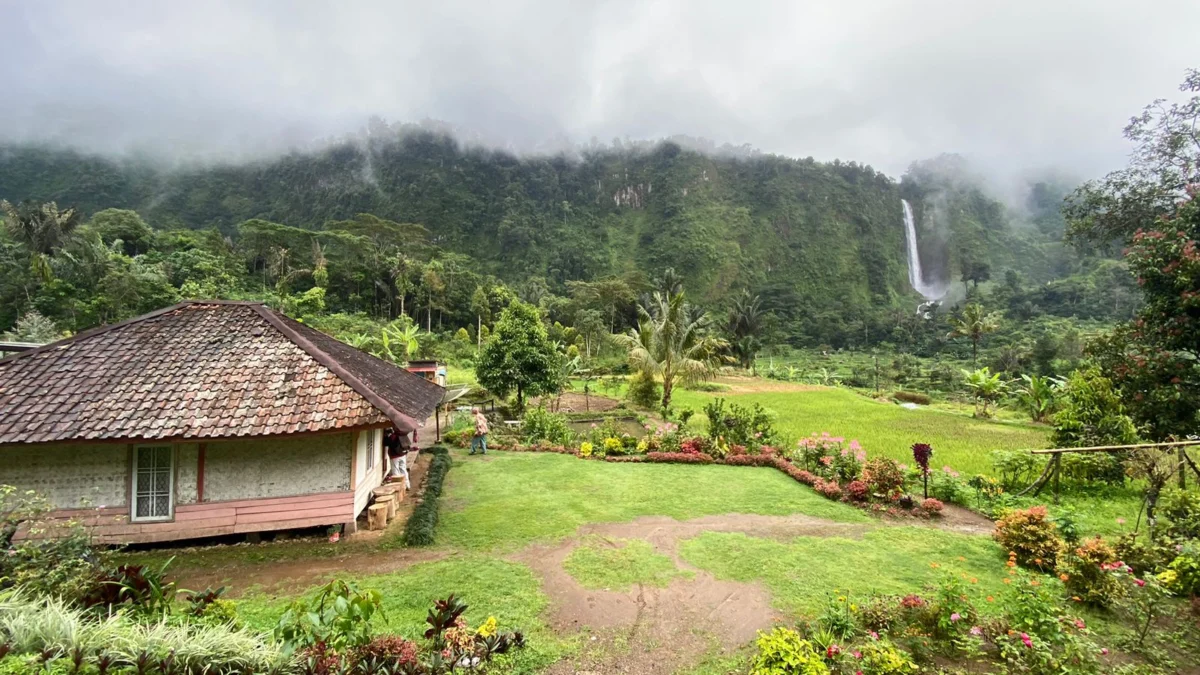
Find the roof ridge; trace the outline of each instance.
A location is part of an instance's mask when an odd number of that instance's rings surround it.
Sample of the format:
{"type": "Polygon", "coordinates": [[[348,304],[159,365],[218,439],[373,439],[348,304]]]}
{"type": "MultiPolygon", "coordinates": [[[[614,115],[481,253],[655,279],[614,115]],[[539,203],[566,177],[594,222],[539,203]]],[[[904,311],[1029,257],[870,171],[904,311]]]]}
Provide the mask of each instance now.
{"type": "Polygon", "coordinates": [[[402,412],[364,382],[350,372],[336,359],[318,347],[310,340],[302,335],[284,321],[287,317],[260,303],[251,308],[273,327],[319,363],[328,369],[352,389],[387,416],[399,428],[404,431],[413,431],[422,425],[402,412]]]}
{"type": "Polygon", "coordinates": [[[68,337],[28,350],[11,355],[0,359],[0,365],[22,358],[45,352],[56,348],[133,324],[158,317],[168,313],[192,305],[195,301],[183,301],[173,305],[115,323],[100,326],[80,332],[68,337]]]}
{"type": "Polygon", "coordinates": [[[98,326],[75,334],[71,336],[5,357],[0,359],[0,366],[20,358],[30,356],[41,353],[84,339],[109,332],[113,330],[161,316],[168,313],[194,305],[208,305],[263,306],[262,301],[212,300],[186,299],[173,305],[156,310],[115,323],[98,326]]]}

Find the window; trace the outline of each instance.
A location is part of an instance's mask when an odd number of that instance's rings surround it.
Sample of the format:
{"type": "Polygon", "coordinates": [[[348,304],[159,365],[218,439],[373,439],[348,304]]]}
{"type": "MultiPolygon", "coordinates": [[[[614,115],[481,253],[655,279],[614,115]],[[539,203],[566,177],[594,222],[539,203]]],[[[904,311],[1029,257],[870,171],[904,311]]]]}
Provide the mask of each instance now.
{"type": "Polygon", "coordinates": [[[381,433],[377,430],[369,431],[368,440],[368,445],[366,463],[366,467],[368,471],[372,470],[375,466],[376,461],[376,457],[379,452],[378,434],[381,433]]]}
{"type": "Polygon", "coordinates": [[[165,520],[172,518],[174,469],[173,465],[174,453],[171,445],[161,446],[136,446],[134,450],[134,460],[132,482],[133,501],[132,520],[138,521],[157,520],[165,520]]]}

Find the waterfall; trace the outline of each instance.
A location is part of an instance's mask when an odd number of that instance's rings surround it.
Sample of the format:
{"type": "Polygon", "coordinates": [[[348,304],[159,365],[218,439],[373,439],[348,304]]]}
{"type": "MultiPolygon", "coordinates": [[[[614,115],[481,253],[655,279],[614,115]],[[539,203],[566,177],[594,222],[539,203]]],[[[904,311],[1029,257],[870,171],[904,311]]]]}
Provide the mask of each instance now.
{"type": "Polygon", "coordinates": [[[905,225],[909,279],[911,287],[928,300],[937,300],[943,297],[947,290],[943,285],[926,283],[923,273],[917,241],[917,236],[912,208],[906,200],[902,199],[903,213],[905,225]]]}

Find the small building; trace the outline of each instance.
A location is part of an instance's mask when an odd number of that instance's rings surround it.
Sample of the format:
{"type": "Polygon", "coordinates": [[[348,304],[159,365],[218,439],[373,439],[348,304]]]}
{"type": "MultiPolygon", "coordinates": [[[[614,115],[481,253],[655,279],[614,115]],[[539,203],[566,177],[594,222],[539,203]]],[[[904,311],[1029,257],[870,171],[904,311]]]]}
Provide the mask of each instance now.
{"type": "Polygon", "coordinates": [[[447,370],[445,365],[435,360],[415,360],[407,362],[406,368],[409,372],[417,374],[423,377],[423,378],[440,386],[445,387],[447,382],[447,370]]]}
{"type": "Polygon", "coordinates": [[[84,517],[100,543],[151,542],[353,523],[385,476],[382,432],[392,425],[405,432],[420,428],[442,399],[444,388],[295,321],[257,302],[190,301],[0,359],[0,482],[47,496],[62,517],[84,517]]]}

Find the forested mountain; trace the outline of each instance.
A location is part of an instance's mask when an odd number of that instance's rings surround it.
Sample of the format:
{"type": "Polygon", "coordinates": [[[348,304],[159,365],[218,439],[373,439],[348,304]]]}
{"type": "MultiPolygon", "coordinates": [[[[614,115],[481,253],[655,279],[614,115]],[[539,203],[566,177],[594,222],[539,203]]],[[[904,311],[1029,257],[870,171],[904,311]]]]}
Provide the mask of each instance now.
{"type": "MultiPolygon", "coordinates": [[[[180,252],[200,248],[221,260],[222,274],[256,279],[262,292],[293,271],[329,270],[329,309],[393,314],[404,299],[438,305],[459,325],[471,322],[470,296],[487,276],[533,295],[569,295],[571,282],[621,277],[636,291],[639,280],[671,266],[680,272],[691,297],[709,307],[722,306],[744,289],[760,296],[786,338],[825,342],[846,323],[894,309],[910,311],[916,296],[908,284],[901,195],[917,209],[925,263],[947,279],[981,281],[1012,269],[1024,281],[1040,284],[1078,269],[1061,245],[1061,223],[1036,227],[1037,209],[1017,213],[994,200],[949,157],[916,164],[900,183],[866,165],[745,153],[735,156],[689,150],[676,143],[586,149],[574,157],[523,157],[459,144],[449,135],[417,127],[382,127],[322,149],[247,164],[169,167],[138,159],[111,159],[43,146],[0,146],[0,200],[58,203],[61,208],[77,207],[84,220],[106,208],[134,209],[160,238],[146,264],[159,264],[178,292],[231,292],[199,283],[185,289],[180,252]],[[391,259],[397,251],[415,263],[438,262],[440,284],[425,290],[419,269],[410,282],[398,282],[391,259]],[[812,324],[835,323],[830,332],[812,324]]],[[[1043,211],[1055,214],[1062,188],[1040,185],[1043,211]]],[[[27,290],[7,296],[18,305],[37,304],[27,290]]],[[[296,293],[317,282],[294,275],[296,293]]],[[[0,329],[15,320],[16,308],[0,315],[0,329]]]]}

